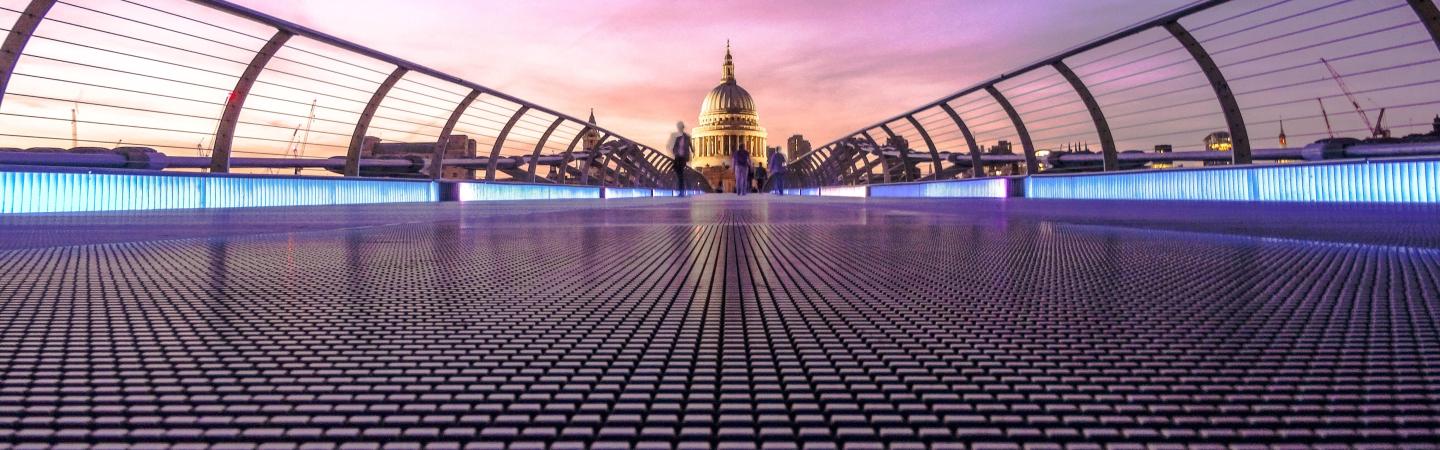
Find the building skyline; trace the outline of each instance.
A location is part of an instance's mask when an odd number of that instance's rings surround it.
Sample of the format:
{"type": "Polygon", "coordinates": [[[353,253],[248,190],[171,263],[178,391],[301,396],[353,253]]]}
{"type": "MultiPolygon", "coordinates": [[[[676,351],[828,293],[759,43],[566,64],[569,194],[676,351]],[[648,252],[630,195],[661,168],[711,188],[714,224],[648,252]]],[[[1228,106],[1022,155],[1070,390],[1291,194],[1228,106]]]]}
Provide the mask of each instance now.
{"type": "Polygon", "coordinates": [[[806,139],[802,134],[794,134],[787,140],[786,153],[786,161],[793,161],[800,155],[810,152],[813,148],[811,142],[806,139]]]}

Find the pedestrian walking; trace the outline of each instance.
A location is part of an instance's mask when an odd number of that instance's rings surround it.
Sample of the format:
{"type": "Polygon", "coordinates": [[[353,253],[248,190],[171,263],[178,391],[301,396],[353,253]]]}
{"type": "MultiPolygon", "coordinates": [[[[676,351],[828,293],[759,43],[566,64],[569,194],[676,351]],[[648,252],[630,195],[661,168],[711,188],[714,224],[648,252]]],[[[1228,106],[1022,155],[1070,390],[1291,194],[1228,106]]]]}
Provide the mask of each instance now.
{"type": "Polygon", "coordinates": [[[732,168],[734,172],[735,180],[735,187],[737,195],[743,196],[747,194],[749,190],[752,165],[750,154],[742,144],[732,154],[732,168]]]}
{"type": "Polygon", "coordinates": [[[768,173],[763,163],[756,167],[752,172],[752,177],[754,180],[754,192],[759,193],[764,193],[766,188],[768,173]]]}
{"type": "Polygon", "coordinates": [[[676,181],[677,196],[684,197],[686,193],[686,175],[688,168],[688,164],[691,157],[691,138],[685,131],[686,127],[683,121],[677,121],[677,132],[672,134],[670,141],[670,149],[671,154],[674,159],[674,166],[676,181]]]}
{"type": "Polygon", "coordinates": [[[784,183],[787,172],[784,155],[780,152],[772,149],[768,158],[770,166],[769,173],[769,180],[771,191],[778,195],[784,195],[784,183]]]}

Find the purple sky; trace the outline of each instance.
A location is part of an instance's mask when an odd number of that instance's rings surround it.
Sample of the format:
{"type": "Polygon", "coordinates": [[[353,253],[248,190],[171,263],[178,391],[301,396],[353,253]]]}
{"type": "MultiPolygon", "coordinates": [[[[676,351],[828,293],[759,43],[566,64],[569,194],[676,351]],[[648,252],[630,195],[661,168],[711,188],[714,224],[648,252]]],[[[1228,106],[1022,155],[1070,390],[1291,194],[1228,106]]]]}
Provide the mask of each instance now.
{"type": "Polygon", "coordinates": [[[733,1],[727,2],[589,1],[487,2],[456,0],[240,0],[241,4],[370,46],[580,117],[593,106],[601,124],[657,147],[679,119],[693,126],[704,94],[718,82],[725,40],[732,39],[739,81],[756,97],[763,125],[769,129],[771,145],[781,145],[790,134],[803,133],[817,144],[999,73],[1186,3],[1182,0],[1118,0],[814,1],[733,1]]]}

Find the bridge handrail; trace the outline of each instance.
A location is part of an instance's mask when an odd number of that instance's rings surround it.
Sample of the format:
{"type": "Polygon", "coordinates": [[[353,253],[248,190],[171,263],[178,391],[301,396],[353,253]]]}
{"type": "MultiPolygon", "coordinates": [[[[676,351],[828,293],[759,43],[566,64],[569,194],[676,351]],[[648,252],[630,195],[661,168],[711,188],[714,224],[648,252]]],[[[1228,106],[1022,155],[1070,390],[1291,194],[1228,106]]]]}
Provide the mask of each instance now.
{"type": "MultiPolygon", "coordinates": [[[[903,181],[923,172],[934,161],[929,177],[948,175],[986,176],[980,133],[1003,139],[1013,137],[1026,174],[1043,171],[1041,152],[1062,152],[1067,142],[1036,142],[1031,134],[1056,134],[1068,127],[1093,126],[1094,134],[1083,130],[1059,137],[1085,136],[1086,141],[1098,143],[1099,153],[1096,159],[1098,171],[1122,170],[1121,147],[1112,131],[1130,132],[1140,126],[1164,129],[1183,118],[1193,123],[1206,116],[1223,116],[1222,136],[1229,144],[1228,163],[1249,165],[1256,157],[1273,158],[1275,151],[1252,151],[1251,129],[1258,125],[1275,126],[1277,120],[1247,120],[1236,97],[1264,92],[1294,92],[1299,100],[1260,102],[1248,109],[1273,114],[1276,108],[1315,100],[1313,93],[1302,90],[1315,79],[1246,90],[1232,88],[1231,82],[1255,83],[1265,76],[1322,64],[1319,57],[1293,64],[1286,60],[1318,54],[1355,65],[1364,64],[1367,57],[1388,52],[1401,55],[1375,68],[1358,67],[1351,76],[1384,75],[1440,62],[1440,56],[1427,49],[1440,49],[1440,10],[1433,0],[1391,0],[1387,2],[1319,2],[1199,0],[990,78],[839,137],[798,157],[790,163],[791,183],[801,187],[903,181]],[[1105,96],[1157,85],[1192,75],[1202,75],[1219,113],[1154,118],[1206,101],[1176,98],[1189,88],[1170,90],[1107,104],[1105,96]],[[951,160],[948,167],[943,166],[937,136],[949,136],[949,146],[966,146],[972,161],[951,160]],[[1128,61],[1080,75],[1066,61],[1084,55],[1088,61],[1075,68],[1122,56],[1128,61]],[[1133,65],[1168,53],[1189,56],[1153,69],[1124,74],[1133,65]],[[879,146],[889,138],[899,143],[887,146],[898,155],[873,154],[846,143],[879,146]],[[1194,64],[1195,71],[1179,66],[1180,75],[1166,73],[1157,81],[1133,78],[1182,64],[1194,64]],[[1239,58],[1231,51],[1255,47],[1271,53],[1239,58]],[[1282,51],[1263,46],[1286,38],[1298,40],[1282,51]],[[1227,70],[1243,64],[1270,64],[1279,66],[1243,71],[1227,70]],[[1099,55],[1097,50],[1133,40],[1136,45],[1099,55]],[[1180,22],[1203,15],[1214,21],[1188,26],[1180,22]],[[1053,109],[1074,104],[1083,105],[1079,110],[1059,115],[1053,109]],[[1124,114],[1106,116],[1104,109],[1124,105],[1124,114]],[[1055,126],[1056,119],[1073,114],[1076,120],[1055,126]],[[1144,49],[1153,50],[1158,43],[1163,50],[1130,58],[1144,49]],[[1248,41],[1236,41],[1248,33],[1265,33],[1248,41]],[[1031,121],[1050,121],[1049,128],[1036,128],[1031,121]],[[1117,127],[1108,122],[1119,117],[1130,123],[1117,127]],[[1017,103],[1013,100],[1038,93],[1044,95],[1017,103]],[[1353,52],[1337,57],[1322,50],[1353,52]],[[1110,92],[1091,93],[1095,87],[1104,85],[1110,92]],[[1110,79],[1088,79],[1109,72],[1110,79]],[[1418,28],[1430,39],[1414,37],[1418,28]],[[1156,30],[1156,36],[1134,39],[1156,30]],[[1036,109],[1026,105],[1049,101],[1036,109]],[[1214,42],[1229,38],[1223,47],[1214,42]],[[1088,112],[1088,120],[1077,119],[1088,112]]],[[[1408,74],[1360,93],[1391,96],[1390,112],[1434,106],[1440,101],[1420,102],[1402,94],[1424,92],[1440,79],[1408,80],[1422,75],[1408,74]]],[[[1350,115],[1337,101],[1326,120],[1350,115]]],[[[1291,120],[1318,123],[1321,115],[1306,115],[1291,120]]],[[[1429,123],[1405,123],[1396,128],[1427,128],[1429,123]]],[[[1177,136],[1187,131],[1131,139],[1138,140],[1177,136]]],[[[1366,143],[1382,146],[1391,142],[1379,139],[1366,143]]],[[[1284,114],[1278,120],[1283,144],[1284,114]]],[[[1440,122],[1430,134],[1440,139],[1440,122]]],[[[1373,115],[1378,108],[1359,108],[1373,115]]],[[[1357,131],[1340,129],[1331,135],[1357,131]]],[[[1338,100],[1338,93],[1321,97],[1338,100]]]]}

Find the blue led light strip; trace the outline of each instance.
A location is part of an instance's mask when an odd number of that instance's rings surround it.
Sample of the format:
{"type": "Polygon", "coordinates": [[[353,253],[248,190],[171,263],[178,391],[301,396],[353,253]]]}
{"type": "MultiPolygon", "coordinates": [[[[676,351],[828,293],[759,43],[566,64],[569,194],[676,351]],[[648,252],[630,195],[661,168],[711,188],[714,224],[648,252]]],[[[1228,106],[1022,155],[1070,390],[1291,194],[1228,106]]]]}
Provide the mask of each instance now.
{"type": "Polygon", "coordinates": [[[1031,198],[1064,199],[1248,201],[1318,202],[1440,203],[1440,159],[1416,159],[1233,167],[1221,167],[1088,175],[1042,176],[1031,177],[1026,180],[1026,196],[1031,198]]]}
{"type": "Polygon", "coordinates": [[[426,181],[364,180],[314,177],[269,177],[261,176],[139,173],[127,171],[0,171],[0,214],[206,208],[221,208],[411,202],[434,202],[438,200],[436,184],[426,181]]]}
{"type": "Polygon", "coordinates": [[[642,198],[654,196],[654,190],[647,188],[614,188],[608,187],[604,189],[604,198],[610,199],[619,198],[642,198]]]}
{"type": "Polygon", "coordinates": [[[549,199],[596,199],[601,198],[601,188],[593,186],[578,186],[508,183],[497,183],[467,182],[458,184],[459,200],[463,202],[468,201],[530,200],[549,199]]]}
{"type": "Polygon", "coordinates": [[[1008,196],[1007,185],[1010,179],[1004,178],[982,178],[980,179],[971,179],[875,185],[870,186],[869,195],[873,197],[926,197],[949,198],[1004,198],[1008,196]]]}

